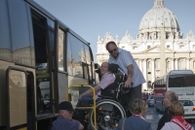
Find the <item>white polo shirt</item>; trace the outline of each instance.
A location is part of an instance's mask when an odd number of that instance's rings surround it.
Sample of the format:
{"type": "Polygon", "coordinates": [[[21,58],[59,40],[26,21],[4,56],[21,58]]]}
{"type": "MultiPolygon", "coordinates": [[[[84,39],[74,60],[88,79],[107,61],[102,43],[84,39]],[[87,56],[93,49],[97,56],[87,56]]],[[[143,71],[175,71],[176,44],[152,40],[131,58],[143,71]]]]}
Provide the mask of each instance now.
{"type": "Polygon", "coordinates": [[[128,68],[127,70],[128,65],[131,65],[132,63],[133,67],[133,78],[132,76],[133,87],[135,87],[144,83],[145,81],[144,77],[137,64],[132,56],[130,52],[120,48],[118,48],[118,51],[119,53],[116,59],[114,58],[110,55],[108,62],[111,63],[118,64],[121,69],[128,75],[128,68]]]}

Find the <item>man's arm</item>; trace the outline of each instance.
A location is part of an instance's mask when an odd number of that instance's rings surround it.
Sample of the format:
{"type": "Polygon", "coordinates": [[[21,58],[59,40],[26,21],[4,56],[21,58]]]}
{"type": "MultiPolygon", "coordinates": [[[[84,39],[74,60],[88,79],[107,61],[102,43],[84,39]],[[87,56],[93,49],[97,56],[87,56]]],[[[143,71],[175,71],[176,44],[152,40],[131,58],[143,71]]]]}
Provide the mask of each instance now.
{"type": "Polygon", "coordinates": [[[125,87],[126,87],[130,88],[131,86],[133,74],[133,65],[131,64],[127,66],[128,72],[127,79],[125,83],[125,87]]]}

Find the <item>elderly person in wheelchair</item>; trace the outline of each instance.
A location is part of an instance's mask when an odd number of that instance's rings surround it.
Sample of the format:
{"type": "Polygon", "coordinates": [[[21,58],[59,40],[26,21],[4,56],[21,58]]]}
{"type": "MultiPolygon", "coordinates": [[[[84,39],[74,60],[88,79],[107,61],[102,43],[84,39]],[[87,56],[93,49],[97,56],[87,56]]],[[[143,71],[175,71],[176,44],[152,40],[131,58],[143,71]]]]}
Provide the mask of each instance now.
{"type": "MultiPolygon", "coordinates": [[[[101,94],[101,90],[103,90],[107,88],[107,87],[113,83],[114,83],[115,79],[115,76],[112,71],[112,67],[111,64],[110,66],[108,62],[104,62],[101,64],[100,71],[101,79],[99,83],[94,87],[97,95],[97,99],[101,94]]],[[[92,93],[91,89],[90,89],[86,91],[80,95],[80,98],[84,97],[84,96],[92,94],[92,93]]]]}
{"type": "MultiPolygon", "coordinates": [[[[96,107],[96,116],[97,128],[94,129],[102,130],[106,130],[108,129],[110,130],[116,128],[120,119],[126,117],[126,115],[127,109],[123,107],[123,104],[121,104],[122,96],[128,92],[129,88],[128,89],[124,87],[123,86],[126,79],[125,75],[116,64],[110,64],[106,62],[103,62],[99,70],[101,76],[100,83],[95,86],[97,100],[96,107]]],[[[86,114],[87,116],[88,127],[92,127],[86,129],[90,129],[94,128],[93,120],[94,113],[91,111],[86,114]]],[[[82,102],[85,97],[91,95],[92,93],[91,89],[89,89],[81,94],[80,97],[80,101],[78,102],[82,102]]],[[[79,112],[80,117],[86,116],[80,113],[79,112]]],[[[85,119],[79,119],[82,121],[85,119]]],[[[81,104],[83,103],[77,103],[79,104],[77,105],[81,104]]]]}

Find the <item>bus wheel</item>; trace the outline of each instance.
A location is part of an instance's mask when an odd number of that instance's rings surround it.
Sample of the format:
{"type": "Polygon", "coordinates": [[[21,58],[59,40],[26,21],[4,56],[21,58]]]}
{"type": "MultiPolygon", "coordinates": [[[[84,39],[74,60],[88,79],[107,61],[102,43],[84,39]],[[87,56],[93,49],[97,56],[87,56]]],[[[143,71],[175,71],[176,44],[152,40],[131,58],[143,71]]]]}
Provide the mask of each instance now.
{"type": "Polygon", "coordinates": [[[111,130],[117,127],[120,119],[126,117],[126,113],[124,109],[121,104],[116,101],[109,99],[104,99],[97,102],[96,109],[96,128],[94,125],[94,114],[93,110],[90,114],[90,122],[92,129],[101,130],[111,130]]]}

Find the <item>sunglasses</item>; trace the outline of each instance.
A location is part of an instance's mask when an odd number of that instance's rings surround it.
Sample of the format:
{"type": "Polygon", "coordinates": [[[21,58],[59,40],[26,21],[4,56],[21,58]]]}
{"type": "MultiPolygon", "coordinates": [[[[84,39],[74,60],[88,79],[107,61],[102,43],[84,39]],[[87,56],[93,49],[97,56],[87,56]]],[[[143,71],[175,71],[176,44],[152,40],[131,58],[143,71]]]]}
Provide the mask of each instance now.
{"type": "Polygon", "coordinates": [[[117,48],[114,49],[109,51],[109,53],[113,53],[113,52],[117,51],[117,48]]]}

